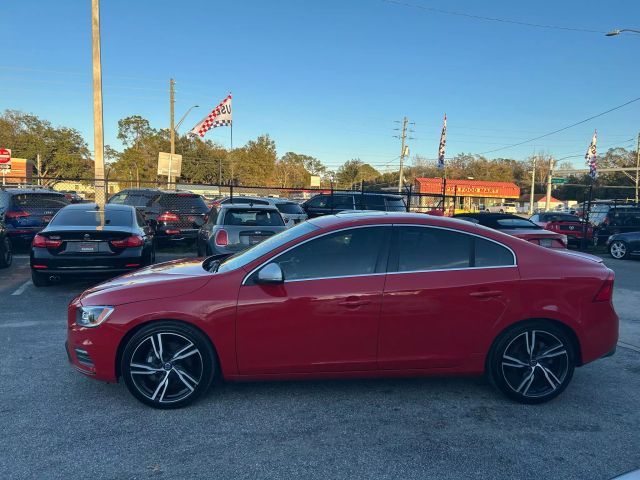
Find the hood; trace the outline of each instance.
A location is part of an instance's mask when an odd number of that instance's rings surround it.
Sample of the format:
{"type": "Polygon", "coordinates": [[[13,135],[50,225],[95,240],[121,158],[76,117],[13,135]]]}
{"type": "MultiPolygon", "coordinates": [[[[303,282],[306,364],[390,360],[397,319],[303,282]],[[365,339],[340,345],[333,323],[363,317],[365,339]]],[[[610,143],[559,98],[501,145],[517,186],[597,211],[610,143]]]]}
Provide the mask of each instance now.
{"type": "Polygon", "coordinates": [[[183,259],[157,264],[132,272],[97,285],[83,292],[79,298],[82,305],[116,305],[178,296],[183,295],[201,288],[211,279],[212,275],[202,268],[202,260],[194,259],[183,259]]]}

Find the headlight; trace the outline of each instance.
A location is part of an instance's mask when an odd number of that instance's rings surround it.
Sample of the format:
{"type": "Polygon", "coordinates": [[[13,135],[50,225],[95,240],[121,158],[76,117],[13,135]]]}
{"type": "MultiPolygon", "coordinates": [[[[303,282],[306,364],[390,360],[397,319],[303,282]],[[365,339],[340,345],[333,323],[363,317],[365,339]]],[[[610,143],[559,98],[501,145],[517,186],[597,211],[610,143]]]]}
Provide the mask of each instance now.
{"type": "Polygon", "coordinates": [[[85,327],[96,327],[106,320],[114,310],[114,307],[108,306],[85,306],[78,308],[76,316],[76,324],[85,327]]]}

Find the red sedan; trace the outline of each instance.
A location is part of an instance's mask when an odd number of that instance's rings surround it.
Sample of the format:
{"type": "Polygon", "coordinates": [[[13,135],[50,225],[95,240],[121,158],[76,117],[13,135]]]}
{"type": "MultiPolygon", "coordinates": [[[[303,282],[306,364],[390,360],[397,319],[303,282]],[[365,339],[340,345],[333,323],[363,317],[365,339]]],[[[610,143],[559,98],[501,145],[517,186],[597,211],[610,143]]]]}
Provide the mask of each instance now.
{"type": "Polygon", "coordinates": [[[90,377],[114,383],[121,377],[135,398],[158,409],[184,406],[205,392],[217,376],[231,381],[287,379],[379,377],[486,373],[493,384],[510,398],[525,403],[542,403],[563,392],[577,367],[613,353],[618,337],[618,319],[611,302],[614,274],[600,262],[544,248],[465,221],[406,213],[356,213],[321,217],[295,226],[235,256],[182,260],[152,266],[93,287],[75,298],[69,305],[67,351],[74,368],[90,377]]]}

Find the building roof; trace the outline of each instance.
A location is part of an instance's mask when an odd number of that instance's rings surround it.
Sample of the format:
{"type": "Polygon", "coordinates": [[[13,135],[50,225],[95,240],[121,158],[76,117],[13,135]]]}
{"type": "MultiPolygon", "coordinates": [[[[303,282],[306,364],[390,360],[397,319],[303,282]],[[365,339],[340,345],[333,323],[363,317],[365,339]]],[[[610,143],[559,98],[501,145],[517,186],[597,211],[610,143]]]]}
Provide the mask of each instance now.
{"type": "MultiPolygon", "coordinates": [[[[446,179],[446,194],[468,197],[491,198],[508,198],[515,199],[520,196],[520,189],[515,183],[509,182],[484,181],[480,180],[456,179],[446,179]]],[[[419,193],[434,194],[442,195],[442,178],[416,178],[415,181],[417,189],[419,193]]]]}
{"type": "MultiPolygon", "coordinates": [[[[530,200],[530,194],[525,194],[527,195],[523,195],[518,198],[518,202],[524,203],[528,203],[530,200]]],[[[546,194],[542,193],[544,194],[535,194],[534,197],[534,203],[542,200],[545,201],[546,199],[546,194]]],[[[555,198],[556,197],[551,196],[550,201],[550,202],[555,203],[563,203],[562,201],[555,198]]]]}

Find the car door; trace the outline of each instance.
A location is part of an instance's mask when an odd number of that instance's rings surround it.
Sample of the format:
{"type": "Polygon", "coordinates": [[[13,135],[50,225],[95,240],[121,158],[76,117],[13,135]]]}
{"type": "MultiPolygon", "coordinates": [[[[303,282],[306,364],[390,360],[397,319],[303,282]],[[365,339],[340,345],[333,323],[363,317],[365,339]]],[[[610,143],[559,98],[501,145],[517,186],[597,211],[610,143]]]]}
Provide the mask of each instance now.
{"type": "Polygon", "coordinates": [[[456,230],[425,226],[395,226],[381,313],[379,343],[379,369],[424,369],[457,367],[483,354],[479,347],[512,301],[516,290],[514,284],[519,278],[513,252],[501,244],[456,230]]]}
{"type": "Polygon", "coordinates": [[[246,279],[240,289],[237,310],[237,357],[240,374],[297,373],[374,370],[376,366],[378,327],[391,226],[367,226],[347,229],[323,235],[299,244],[266,263],[262,267],[274,262],[280,265],[284,275],[284,282],[276,285],[255,284],[259,268],[246,279]]]}

